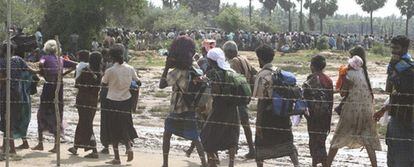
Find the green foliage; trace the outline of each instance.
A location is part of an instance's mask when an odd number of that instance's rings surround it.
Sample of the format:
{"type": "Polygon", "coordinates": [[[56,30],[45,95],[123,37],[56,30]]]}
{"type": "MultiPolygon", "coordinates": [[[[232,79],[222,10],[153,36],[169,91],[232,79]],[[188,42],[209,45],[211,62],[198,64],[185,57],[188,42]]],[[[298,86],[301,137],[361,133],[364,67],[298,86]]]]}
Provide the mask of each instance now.
{"type": "Polygon", "coordinates": [[[296,5],[292,2],[290,1],[292,0],[279,0],[279,4],[282,9],[287,12],[288,12],[289,16],[288,17],[289,31],[292,31],[292,25],[291,12],[292,8],[296,7],[294,6],[296,5]]]}
{"type": "Polygon", "coordinates": [[[291,0],[279,0],[279,4],[282,9],[286,11],[288,11],[295,7],[295,5],[292,1],[291,3],[291,0]]]}
{"type": "Polygon", "coordinates": [[[413,0],[397,0],[396,6],[400,9],[402,15],[408,16],[406,17],[409,18],[409,19],[414,16],[414,4],[413,0]]]}
{"type": "Polygon", "coordinates": [[[230,7],[225,9],[217,16],[215,18],[216,23],[225,31],[229,32],[233,32],[237,31],[246,27],[245,23],[247,22],[247,19],[244,18],[241,12],[238,8],[234,7],[230,7]]]}
{"type": "MultiPolygon", "coordinates": [[[[17,26],[18,27],[24,28],[24,32],[26,33],[33,34],[39,25],[40,21],[43,17],[44,12],[43,8],[45,4],[43,0],[16,0],[12,1],[12,24],[17,26]]],[[[5,20],[0,22],[0,27],[5,27],[6,20],[7,14],[7,4],[5,0],[4,1],[0,1],[0,20],[5,20]]],[[[4,31],[0,32],[0,39],[3,39],[5,35],[4,31]]]]}
{"type": "Polygon", "coordinates": [[[324,36],[322,37],[317,41],[317,46],[315,47],[319,50],[327,50],[329,47],[328,41],[328,37],[324,36]]]}
{"type": "Polygon", "coordinates": [[[391,55],[391,51],[389,47],[384,45],[385,44],[378,43],[374,43],[372,49],[371,47],[370,52],[374,53],[375,54],[383,56],[387,56],[391,55]]]}
{"type": "Polygon", "coordinates": [[[409,21],[414,15],[414,1],[412,0],[397,0],[396,6],[400,9],[401,13],[401,14],[406,16],[406,34],[408,37],[409,31],[409,21]]]}
{"type": "Polygon", "coordinates": [[[323,30],[323,19],[324,19],[328,16],[332,16],[338,8],[337,4],[337,0],[317,0],[310,5],[310,9],[311,13],[313,13],[317,14],[320,20],[320,24],[321,26],[320,28],[322,34],[323,30]]]}
{"type": "Polygon", "coordinates": [[[146,0],[90,0],[86,1],[72,0],[46,0],[46,7],[44,19],[42,23],[42,27],[45,35],[45,39],[49,39],[54,38],[54,35],[59,35],[62,44],[64,48],[68,48],[69,34],[76,33],[80,36],[79,43],[80,48],[89,49],[89,45],[93,37],[96,37],[106,25],[109,17],[114,15],[119,16],[127,15],[131,13],[139,13],[141,8],[146,4],[146,0]]]}
{"type": "Polygon", "coordinates": [[[370,14],[371,34],[373,34],[373,12],[381,8],[385,5],[386,0],[356,0],[357,4],[361,5],[363,11],[365,11],[370,14]]]}
{"type": "Polygon", "coordinates": [[[181,6],[183,7],[184,6],[189,8],[191,12],[192,13],[196,15],[200,13],[204,15],[206,15],[211,14],[216,15],[219,13],[220,9],[220,0],[178,0],[180,5],[181,6]]]}
{"type": "Polygon", "coordinates": [[[154,19],[154,30],[168,30],[172,29],[183,30],[187,30],[203,28],[205,24],[201,15],[195,15],[197,16],[192,15],[190,11],[186,8],[182,7],[178,9],[164,9],[160,15],[155,21],[154,19]]]}
{"type": "Polygon", "coordinates": [[[324,19],[328,16],[332,16],[338,8],[337,4],[337,0],[316,0],[315,2],[311,4],[310,9],[312,12],[318,15],[320,19],[324,19]]]}
{"type": "Polygon", "coordinates": [[[259,0],[259,2],[263,3],[263,7],[267,9],[265,10],[268,10],[270,15],[271,15],[271,13],[275,8],[277,5],[277,0],[259,0]]]}
{"type": "Polygon", "coordinates": [[[370,12],[377,10],[381,8],[385,5],[386,0],[356,0],[357,4],[360,5],[361,5],[363,11],[364,11],[368,13],[372,13],[370,12]]]}
{"type": "Polygon", "coordinates": [[[157,91],[156,93],[155,91],[154,97],[161,98],[165,98],[169,96],[169,94],[167,92],[163,91],[157,91]]]}

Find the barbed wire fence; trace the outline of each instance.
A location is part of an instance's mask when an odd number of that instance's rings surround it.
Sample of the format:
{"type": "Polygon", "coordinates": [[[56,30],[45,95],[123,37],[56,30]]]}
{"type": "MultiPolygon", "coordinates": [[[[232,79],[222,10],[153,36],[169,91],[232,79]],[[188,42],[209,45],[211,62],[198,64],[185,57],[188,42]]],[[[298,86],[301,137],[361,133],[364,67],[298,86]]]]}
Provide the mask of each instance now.
{"type": "MultiPolygon", "coordinates": [[[[222,125],[225,126],[235,126],[239,127],[242,125],[239,123],[233,123],[207,120],[189,119],[183,118],[171,117],[168,119],[172,119],[184,121],[197,122],[222,125]]],[[[129,112],[119,110],[107,109],[98,106],[94,106],[80,105],[76,104],[68,107],[80,107],[92,109],[96,111],[100,111],[105,110],[105,112],[115,112],[125,114],[132,114],[129,112]]],[[[255,124],[251,124],[252,127],[255,127],[277,131],[287,131],[292,132],[292,128],[285,128],[263,127],[255,124]]],[[[107,86],[99,85],[92,85],[78,84],[74,84],[66,85],[66,87],[78,87],[103,88],[108,88],[107,86]]],[[[141,92],[151,91],[158,87],[157,83],[150,85],[144,85],[139,88],[141,92]]],[[[376,138],[377,136],[358,135],[350,134],[335,134],[341,136],[351,136],[357,138],[363,138],[367,139],[372,138],[376,138]]],[[[243,98],[247,98],[247,96],[243,96],[222,94],[211,94],[211,93],[207,95],[216,96],[232,97],[243,98]]],[[[338,101],[312,100],[302,100],[309,102],[323,102],[330,103],[339,104],[342,103],[338,101]]],[[[383,139],[390,140],[394,140],[403,141],[414,142],[414,139],[396,138],[390,138],[386,137],[383,139]]],[[[26,80],[20,79],[9,79],[10,82],[39,82],[37,81],[26,80]]],[[[329,133],[320,132],[316,131],[306,131],[310,134],[315,134],[328,135],[329,133]]],[[[359,102],[341,102],[356,105],[367,105],[367,104],[359,102]]],[[[41,81],[41,83],[54,84],[64,84],[64,82],[53,82],[41,81]]],[[[271,97],[253,97],[251,98],[257,100],[262,99],[274,99],[271,97]]],[[[163,154],[161,153],[151,152],[140,150],[137,152],[152,154],[163,154]]],[[[414,107],[414,105],[404,105],[390,104],[391,106],[414,107]]],[[[48,103],[55,104],[60,103],[55,101],[42,101],[39,103],[48,103]]],[[[374,94],[381,95],[388,95],[388,93],[382,92],[373,92],[374,94]]],[[[28,103],[23,101],[10,101],[10,103],[19,103],[17,104],[28,103]]],[[[233,83],[221,82],[211,82],[217,84],[231,84],[233,83]]],[[[332,90],[330,89],[308,88],[311,90],[332,90]]],[[[186,155],[173,154],[169,154],[172,156],[182,157],[186,155]]],[[[179,92],[171,92],[171,93],[194,94],[189,92],[185,93],[179,92]]],[[[288,88],[281,86],[273,86],[273,88],[288,88]]],[[[298,99],[279,98],[285,100],[296,100],[298,99]]],[[[6,136],[5,140],[14,140],[11,138],[6,136]]],[[[19,69],[15,68],[10,70],[28,70],[26,69],[19,69]]],[[[165,119],[168,117],[162,116],[158,119],[165,119]]],[[[86,147],[83,145],[75,145],[73,146],[86,147]]],[[[403,94],[406,95],[413,96],[414,94],[403,94]]],[[[190,158],[198,158],[198,156],[193,156],[190,158]]],[[[57,165],[59,165],[59,160],[56,161],[57,165]]],[[[139,89],[132,89],[132,91],[136,91],[139,89]]],[[[57,159],[60,159],[59,155],[57,155],[57,159]]],[[[57,145],[60,145],[60,142],[57,142],[57,145]]],[[[44,69],[47,70],[54,70],[52,69],[44,69]]],[[[383,105],[381,104],[374,104],[377,105],[383,105]]],[[[0,79],[1,81],[6,79],[0,79]]]]}

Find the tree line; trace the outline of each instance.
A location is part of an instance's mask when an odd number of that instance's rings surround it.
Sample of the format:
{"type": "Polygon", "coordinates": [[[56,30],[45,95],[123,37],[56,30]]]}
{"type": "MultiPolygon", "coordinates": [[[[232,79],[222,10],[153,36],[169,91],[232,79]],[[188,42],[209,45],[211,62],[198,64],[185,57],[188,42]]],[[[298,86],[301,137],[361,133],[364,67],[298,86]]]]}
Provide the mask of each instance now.
{"type": "MultiPolygon", "coordinates": [[[[87,46],[93,37],[98,37],[104,27],[124,27],[132,30],[165,31],[173,29],[184,30],[195,30],[207,27],[220,28],[226,31],[239,31],[237,30],[274,32],[289,31],[301,31],[325,33],[345,33],[389,35],[405,33],[414,37],[413,28],[409,29],[411,20],[414,15],[414,0],[397,0],[396,6],[400,9],[401,15],[382,18],[374,15],[374,11],[384,7],[386,0],[355,0],[370,17],[365,17],[354,15],[340,15],[334,14],[339,7],[336,0],[256,0],[263,4],[262,8],[255,9],[252,5],[252,0],[248,0],[250,5],[246,7],[238,7],[234,4],[224,4],[219,0],[162,0],[163,7],[156,7],[146,0],[90,0],[86,1],[70,0],[13,0],[13,24],[25,28],[25,32],[34,32],[39,26],[44,31],[46,38],[58,35],[66,42],[69,35],[75,32],[81,36],[81,46],[87,46]],[[304,10],[310,11],[305,15],[304,10]]],[[[0,1],[0,20],[6,20],[6,1],[0,1]]],[[[1,31],[0,37],[4,37],[5,31],[1,31]]],[[[0,26],[5,28],[5,22],[1,22],[0,26]]]]}

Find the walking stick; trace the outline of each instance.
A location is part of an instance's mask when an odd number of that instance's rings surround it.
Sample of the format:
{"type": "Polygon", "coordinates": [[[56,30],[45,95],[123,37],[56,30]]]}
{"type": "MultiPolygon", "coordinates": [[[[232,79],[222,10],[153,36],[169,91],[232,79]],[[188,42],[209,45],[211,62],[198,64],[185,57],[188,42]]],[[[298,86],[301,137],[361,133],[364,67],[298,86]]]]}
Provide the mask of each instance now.
{"type": "Polygon", "coordinates": [[[61,121],[59,107],[59,95],[62,82],[62,64],[60,58],[61,54],[59,38],[58,36],[55,36],[55,38],[57,45],[57,51],[56,56],[58,63],[58,77],[56,85],[54,101],[55,108],[56,122],[56,128],[55,145],[57,157],[56,158],[57,166],[60,166],[60,147],[61,121]]]}

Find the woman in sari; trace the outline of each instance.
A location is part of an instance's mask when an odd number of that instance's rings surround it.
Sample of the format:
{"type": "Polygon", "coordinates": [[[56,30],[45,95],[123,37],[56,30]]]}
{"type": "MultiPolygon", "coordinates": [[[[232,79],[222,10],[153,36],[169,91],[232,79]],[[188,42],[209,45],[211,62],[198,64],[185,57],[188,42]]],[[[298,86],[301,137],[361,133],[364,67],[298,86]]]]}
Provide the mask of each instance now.
{"type": "MultiPolygon", "coordinates": [[[[43,132],[48,132],[54,135],[55,141],[55,145],[53,149],[49,150],[49,152],[56,153],[56,138],[61,136],[57,136],[57,128],[56,126],[57,122],[55,113],[56,113],[55,105],[53,102],[55,98],[55,92],[57,88],[57,85],[59,73],[61,73],[61,79],[63,79],[64,75],[72,71],[76,68],[77,63],[69,60],[66,60],[61,57],[58,58],[56,55],[60,49],[57,44],[56,40],[48,40],[44,45],[44,51],[47,55],[42,56],[40,60],[40,74],[46,81],[43,86],[42,93],[40,99],[40,104],[39,109],[37,114],[38,124],[38,145],[31,149],[36,150],[43,150],[43,132]],[[63,74],[63,68],[70,69],[63,74]]],[[[61,134],[64,134],[62,123],[64,110],[63,93],[63,81],[58,92],[58,108],[59,110],[61,134]]]]}
{"type": "Polygon", "coordinates": [[[96,140],[95,136],[93,132],[93,121],[96,111],[98,100],[98,96],[100,88],[99,86],[102,78],[101,73],[101,64],[102,58],[101,53],[97,52],[92,52],[89,59],[89,65],[84,68],[80,70],[81,72],[76,80],[76,86],[78,89],[78,93],[76,99],[76,103],[78,111],[79,118],[78,123],[76,130],[75,135],[74,147],[70,148],[68,151],[77,156],[77,148],[84,148],[85,151],[92,150],[93,152],[85,156],[85,158],[98,158],[98,154],[96,146],[96,140]]]}
{"type": "Polygon", "coordinates": [[[371,164],[373,167],[377,166],[375,151],[382,150],[377,132],[375,120],[372,117],[374,113],[373,94],[368,75],[365,56],[365,50],[361,47],[355,47],[350,52],[352,56],[348,61],[348,70],[341,91],[347,94],[346,98],[343,102],[339,123],[338,124],[333,138],[331,142],[331,148],[330,148],[327,160],[327,166],[331,166],[333,160],[339,149],[344,147],[348,147],[352,149],[363,147],[365,147],[368,153],[371,164]]]}

